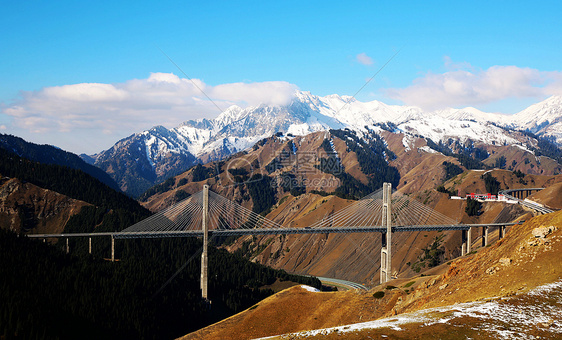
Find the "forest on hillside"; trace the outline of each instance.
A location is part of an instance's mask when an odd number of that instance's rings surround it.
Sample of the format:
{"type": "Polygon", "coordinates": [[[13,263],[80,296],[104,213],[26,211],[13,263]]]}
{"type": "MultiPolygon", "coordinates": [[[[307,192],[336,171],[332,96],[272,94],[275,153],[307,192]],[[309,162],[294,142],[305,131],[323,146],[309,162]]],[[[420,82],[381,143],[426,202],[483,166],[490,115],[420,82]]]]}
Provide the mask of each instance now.
{"type": "Polygon", "coordinates": [[[295,276],[254,263],[221,249],[211,248],[209,252],[209,295],[212,302],[210,308],[201,300],[199,284],[201,240],[193,239],[119,240],[117,250],[118,262],[110,262],[88,254],[76,246],[70,256],[57,247],[7,231],[0,230],[0,333],[2,339],[171,339],[188,333],[248,308],[274,292],[259,288],[279,280],[289,280],[321,288],[321,283],[315,278],[295,276]],[[165,284],[175,273],[179,273],[169,284],[165,284]]]}
{"type": "MultiPolygon", "coordinates": [[[[0,229],[0,339],[171,339],[193,331],[243,310],[272,294],[271,290],[261,288],[278,280],[298,282],[321,288],[320,281],[314,278],[295,276],[257,264],[221,249],[211,248],[209,252],[209,294],[212,308],[202,301],[199,284],[201,240],[195,239],[168,239],[116,240],[117,263],[103,259],[110,256],[110,239],[98,237],[92,239],[92,255],[88,254],[88,239],[70,239],[71,254],[67,254],[62,250],[65,239],[53,245],[0,229]]],[[[0,175],[20,179],[95,205],[83,208],[67,222],[64,233],[85,232],[120,231],[152,214],[129,197],[108,187],[82,171],[58,165],[40,163],[23,158],[0,148],[0,175]]]]}
{"type": "Polygon", "coordinates": [[[78,156],[70,152],[65,151],[50,145],[40,145],[28,142],[19,137],[5,134],[0,134],[0,148],[8,152],[35,162],[45,164],[49,164],[65,166],[74,169],[80,170],[92,176],[113,189],[119,190],[117,183],[105,172],[99,168],[85,162],[78,156]]]}

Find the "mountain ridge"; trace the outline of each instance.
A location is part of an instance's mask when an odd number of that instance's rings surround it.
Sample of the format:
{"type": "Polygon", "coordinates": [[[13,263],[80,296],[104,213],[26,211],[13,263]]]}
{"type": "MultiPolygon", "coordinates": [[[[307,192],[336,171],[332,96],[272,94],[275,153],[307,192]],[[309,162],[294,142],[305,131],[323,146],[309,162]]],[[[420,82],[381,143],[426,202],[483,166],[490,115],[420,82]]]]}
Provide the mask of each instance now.
{"type": "Polygon", "coordinates": [[[548,136],[562,143],[562,97],[554,96],[511,116],[497,113],[487,113],[471,107],[460,109],[446,109],[428,112],[414,106],[388,105],[379,101],[361,102],[352,97],[335,95],[320,97],[304,91],[297,91],[289,104],[276,106],[262,105],[243,108],[236,106],[230,107],[213,119],[202,119],[186,121],[170,130],[160,125],[132,135],[119,141],[111,148],[93,156],[96,165],[110,174],[119,184],[121,189],[134,196],[138,196],[149,187],[196,164],[220,159],[253,146],[258,141],[279,132],[295,135],[305,135],[313,132],[347,128],[356,131],[366,131],[366,127],[391,122],[400,130],[411,135],[420,135],[430,138],[436,142],[452,138],[464,143],[469,139],[490,144],[518,144],[507,129],[527,130],[540,136],[548,136]],[[543,113],[540,117],[532,114],[533,107],[543,113]],[[137,183],[137,188],[132,188],[133,181],[137,183]]]}

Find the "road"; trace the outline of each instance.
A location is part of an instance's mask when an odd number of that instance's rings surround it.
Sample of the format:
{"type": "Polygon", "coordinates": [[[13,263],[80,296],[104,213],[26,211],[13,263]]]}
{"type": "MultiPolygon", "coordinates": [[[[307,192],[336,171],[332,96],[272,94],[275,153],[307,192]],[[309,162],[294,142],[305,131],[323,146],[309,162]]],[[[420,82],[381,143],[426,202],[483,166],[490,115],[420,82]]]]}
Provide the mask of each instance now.
{"type": "Polygon", "coordinates": [[[323,284],[346,288],[347,289],[352,289],[368,291],[369,289],[366,287],[358,283],[342,280],[338,279],[321,277],[317,277],[323,284]]]}

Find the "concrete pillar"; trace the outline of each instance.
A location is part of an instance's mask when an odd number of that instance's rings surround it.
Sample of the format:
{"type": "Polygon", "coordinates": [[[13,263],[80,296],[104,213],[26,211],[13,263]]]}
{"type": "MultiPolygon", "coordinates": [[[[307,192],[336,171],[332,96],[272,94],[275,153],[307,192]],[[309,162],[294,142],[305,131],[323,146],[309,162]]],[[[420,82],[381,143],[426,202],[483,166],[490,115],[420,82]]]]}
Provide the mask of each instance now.
{"type": "Polygon", "coordinates": [[[92,239],[93,238],[89,237],[89,254],[92,254],[92,239]]]}
{"type": "Polygon", "coordinates": [[[201,289],[202,297],[205,301],[209,301],[208,292],[208,217],[208,185],[203,185],[203,199],[202,220],[203,242],[203,249],[201,261],[201,289]]]}
{"type": "Polygon", "coordinates": [[[469,254],[472,250],[472,228],[468,228],[468,229],[466,232],[466,253],[469,254]]]}
{"type": "Polygon", "coordinates": [[[69,254],[69,238],[66,238],[66,253],[69,254]]]}
{"type": "Polygon", "coordinates": [[[472,235],[471,237],[472,231],[470,226],[468,230],[462,230],[461,233],[461,256],[463,256],[468,255],[471,251],[471,247],[472,235]]]}
{"type": "Polygon", "coordinates": [[[387,233],[381,233],[381,245],[382,243],[381,252],[381,259],[380,278],[380,282],[381,284],[385,282],[386,282],[386,274],[388,270],[387,265],[387,233]]]}
{"type": "Polygon", "coordinates": [[[502,239],[505,235],[505,226],[500,226],[499,229],[499,239],[502,239]]]}
{"type": "Polygon", "coordinates": [[[111,237],[111,261],[114,262],[115,260],[115,239],[113,235],[111,237]]]}
{"type": "Polygon", "coordinates": [[[488,245],[488,231],[489,227],[488,226],[484,226],[483,228],[482,226],[482,247],[484,247],[488,245]]]}
{"type": "Polygon", "coordinates": [[[383,242],[383,246],[381,249],[381,273],[380,280],[381,284],[390,281],[392,273],[391,268],[391,242],[392,234],[391,211],[391,205],[392,187],[391,183],[383,183],[383,200],[382,219],[382,223],[383,227],[386,227],[386,233],[383,233],[383,237],[386,239],[383,242]]]}
{"type": "Polygon", "coordinates": [[[465,256],[467,254],[466,249],[467,251],[467,231],[465,230],[461,230],[461,256],[465,256]]]}

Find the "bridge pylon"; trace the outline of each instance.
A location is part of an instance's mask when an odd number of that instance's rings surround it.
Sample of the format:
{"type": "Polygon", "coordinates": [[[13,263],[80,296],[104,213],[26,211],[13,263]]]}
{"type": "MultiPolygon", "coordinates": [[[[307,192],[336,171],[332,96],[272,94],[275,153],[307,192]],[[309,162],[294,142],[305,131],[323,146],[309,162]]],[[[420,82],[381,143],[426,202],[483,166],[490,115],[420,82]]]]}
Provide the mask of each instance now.
{"type": "Polygon", "coordinates": [[[383,193],[382,216],[382,226],[387,228],[385,233],[381,233],[381,242],[382,240],[381,255],[380,282],[382,284],[391,280],[391,240],[392,230],[391,207],[392,187],[391,183],[383,183],[383,193]]]}
{"type": "Polygon", "coordinates": [[[201,261],[201,279],[200,281],[202,297],[203,300],[208,301],[208,252],[208,229],[209,215],[208,217],[209,209],[209,189],[208,185],[203,185],[203,198],[202,202],[203,206],[202,213],[202,220],[203,242],[203,247],[201,261]]]}

